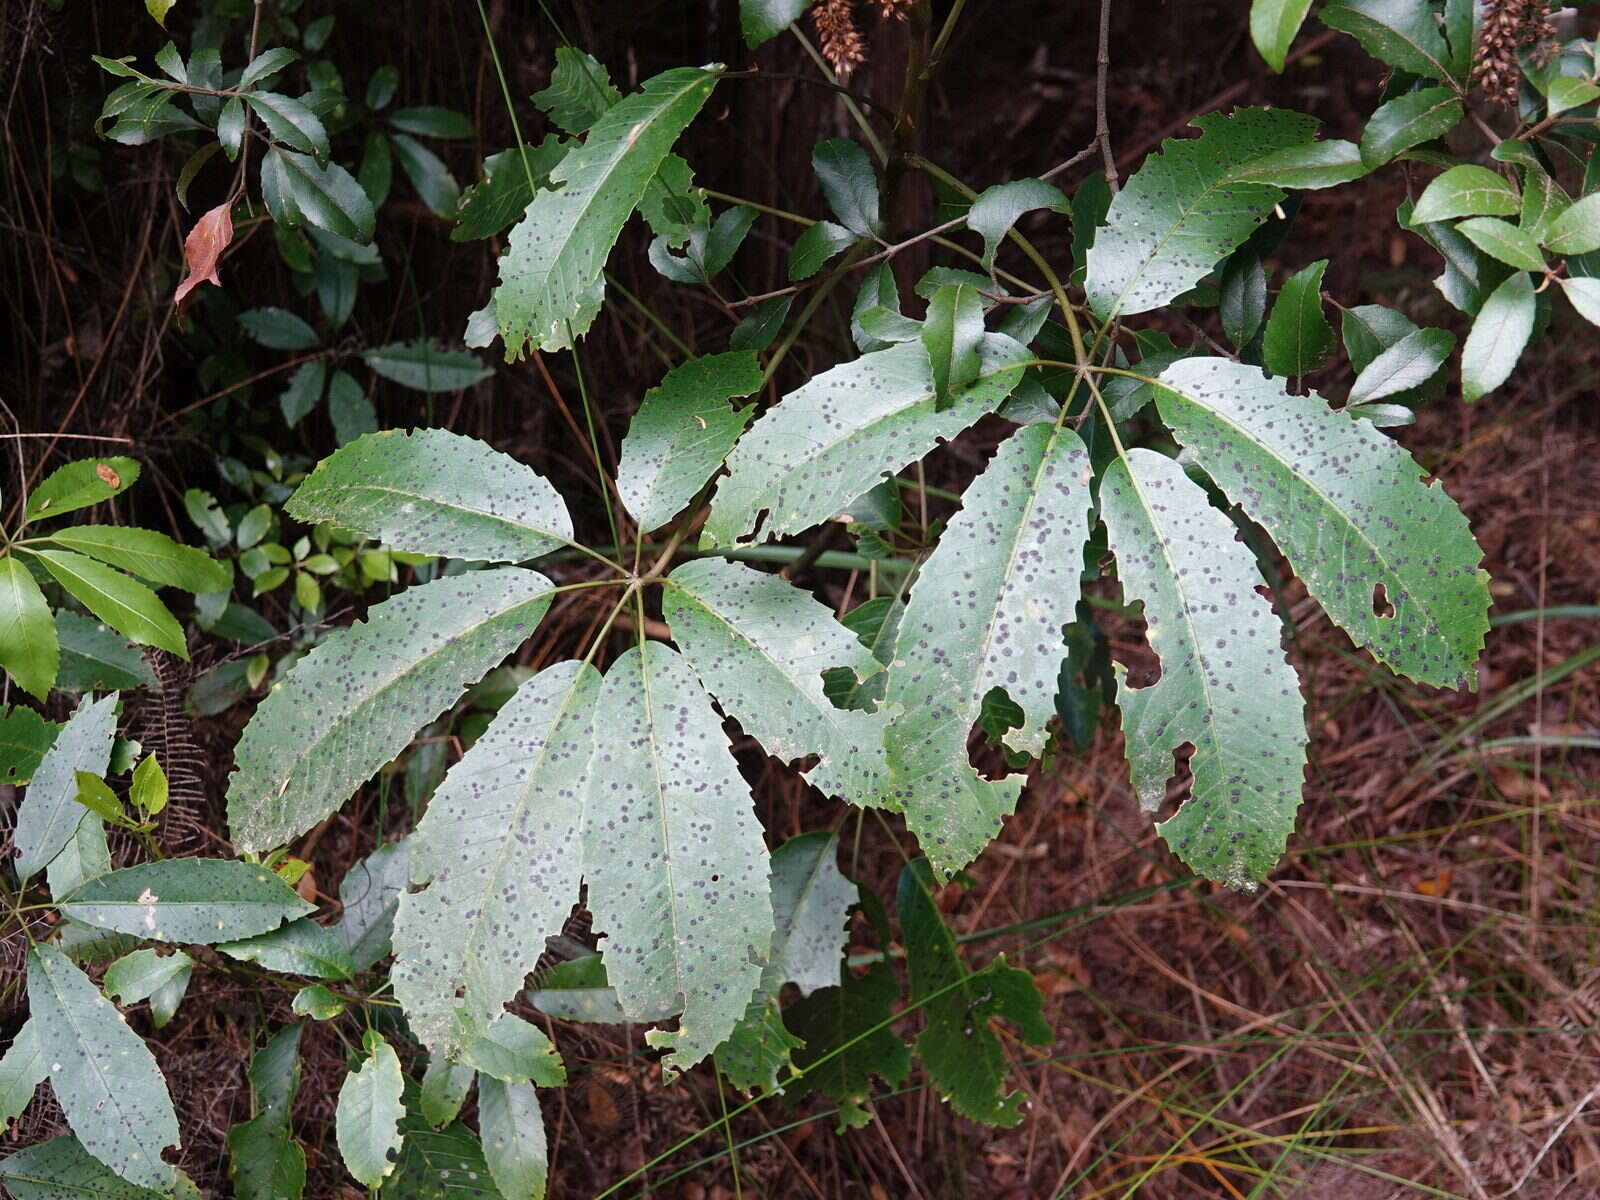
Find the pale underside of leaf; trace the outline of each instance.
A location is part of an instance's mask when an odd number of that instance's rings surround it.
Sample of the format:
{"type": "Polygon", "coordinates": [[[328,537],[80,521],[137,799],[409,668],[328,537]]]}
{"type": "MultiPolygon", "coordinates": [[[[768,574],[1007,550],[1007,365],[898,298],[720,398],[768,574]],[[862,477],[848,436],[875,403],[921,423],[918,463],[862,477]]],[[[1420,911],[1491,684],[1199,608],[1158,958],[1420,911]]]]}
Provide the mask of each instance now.
{"type": "Polygon", "coordinates": [[[336,1108],[336,1140],[346,1167],[355,1178],[369,1187],[374,1186],[394,1171],[396,1164],[391,1155],[399,1150],[402,1138],[400,1123],[404,1113],[402,1098],[404,1083],[398,1058],[391,1046],[380,1040],[373,1045],[370,1056],[357,1070],[350,1073],[341,1087],[336,1108]]]}
{"type": "Polygon", "coordinates": [[[1320,396],[1293,396],[1250,366],[1214,358],[1190,358],[1163,371],[1157,402],[1164,421],[1228,497],[1264,526],[1331,619],[1398,673],[1442,688],[1468,685],[1487,630],[1488,589],[1478,564],[1482,556],[1462,513],[1441,487],[1423,485],[1421,469],[1403,448],[1368,424],[1329,411],[1320,396]],[[1392,616],[1375,613],[1375,586],[1382,584],[1392,616]]]}
{"type": "Polygon", "coordinates": [[[590,767],[583,849],[595,928],[606,933],[602,948],[610,981],[631,1020],[667,1004],[683,1010],[676,1032],[651,1031],[646,1040],[668,1051],[667,1068],[685,1070],[715,1049],[738,1023],[760,979],[772,932],[766,853],[748,785],[740,776],[709,698],[683,659],[661,642],[649,642],[624,654],[608,671],[599,706],[607,721],[607,735],[598,741],[590,767]]]}
{"type": "Polygon", "coordinates": [[[805,772],[808,781],[825,793],[862,806],[880,801],[886,781],[881,750],[884,722],[882,714],[836,708],[824,692],[823,673],[832,668],[848,668],[862,681],[882,668],[860,641],[808,593],[775,576],[732,561],[707,558],[687,562],[672,573],[662,606],[680,650],[709,692],[772,755],[787,760],[817,754],[818,763],[805,772]]]}
{"type": "Polygon", "coordinates": [[[703,534],[707,545],[726,546],[757,536],[768,538],[799,532],[835,516],[888,475],[899,470],[995,409],[1018,383],[1031,354],[1011,337],[990,333],[980,347],[981,365],[978,380],[955,394],[949,407],[939,410],[928,356],[920,342],[907,342],[844,363],[818,375],[767,411],[746,433],[728,458],[729,475],[719,484],[703,534]]]}
{"type": "Polygon", "coordinates": [[[1193,123],[1203,131],[1199,139],[1166,141],[1161,153],[1148,159],[1115,199],[1088,255],[1087,293],[1091,307],[1103,318],[1150,311],[1188,290],[1248,237],[1285,195],[1278,187],[1238,179],[1235,173],[1253,159],[1312,140],[1315,119],[1286,111],[1243,109],[1230,116],[1207,114],[1193,123]]]}
{"type": "Polygon", "coordinates": [[[80,1143],[89,1153],[136,1186],[160,1190],[171,1188],[175,1170],[160,1157],[167,1146],[179,1144],[179,1130],[163,1076],[148,1048],[96,986],[53,945],[36,945],[29,954],[28,993],[31,1023],[49,1064],[51,1087],[80,1143]]]}
{"type": "Polygon", "coordinates": [[[14,864],[18,879],[25,882],[64,848],[81,822],[97,820],[75,800],[78,790],[76,771],[83,770],[98,775],[105,771],[115,737],[117,697],[115,693],[96,701],[86,696],[41,760],[16,812],[13,841],[18,854],[14,864]]]}
{"type": "Polygon", "coordinates": [[[967,738],[990,689],[1001,687],[1026,715],[1022,726],[1005,737],[1013,747],[1034,755],[1042,750],[1065,648],[1064,627],[1075,619],[1084,542],[1088,536],[1090,460],[1081,441],[1074,432],[1041,424],[1026,427],[1007,441],[963,497],[963,504],[918,576],[900,626],[885,701],[899,712],[886,729],[891,799],[904,807],[910,825],[935,870],[945,875],[973,859],[996,833],[1020,790],[1020,775],[991,782],[979,776],[968,760],[967,738]]]}
{"type": "Polygon", "coordinates": [[[1118,669],[1118,699],[1135,790],[1146,812],[1159,808],[1174,770],[1173,752],[1187,742],[1195,748],[1188,764],[1194,781],[1176,816],[1157,828],[1181,858],[1198,872],[1236,888],[1248,888],[1265,876],[1282,852],[1302,795],[1306,736],[1299,684],[1280,647],[1281,626],[1267,600],[1254,590],[1260,581],[1251,551],[1238,540],[1236,530],[1174,461],[1147,450],[1133,450],[1106,470],[1099,496],[1125,599],[1142,603],[1151,647],[1160,658],[1161,678],[1145,688],[1128,687],[1125,670],[1118,669]]]}
{"type": "Polygon", "coordinates": [[[452,1055],[479,1039],[513,996],[576,902],[583,868],[580,843],[584,786],[601,677],[593,668],[573,661],[549,666],[522,685],[478,741],[444,778],[410,841],[411,878],[427,888],[401,896],[393,938],[397,959],[391,977],[414,1034],[437,1055],[452,1055]]]}
{"type": "Polygon", "coordinates": [[[403,749],[418,729],[453,704],[464,689],[528,637],[550,603],[550,581],[535,572],[508,567],[443,578],[412,588],[370,609],[367,621],[336,632],[303,658],[257,709],[236,750],[237,768],[229,787],[229,821],[237,846],[258,851],[275,847],[337,809],[358,786],[403,749]]]}
{"type": "Polygon", "coordinates": [[[547,481],[523,464],[481,442],[440,429],[419,429],[409,434],[395,429],[363,436],[323,460],[286,503],[287,512],[306,523],[326,522],[383,542],[397,550],[478,561],[515,562],[537,557],[571,541],[571,520],[561,497],[547,481]]]}
{"type": "Polygon", "coordinates": [[[561,186],[537,191],[526,215],[511,232],[493,303],[509,359],[519,357],[524,349],[559,349],[584,332],[600,305],[604,264],[617,237],[680,133],[700,110],[717,81],[716,71],[677,67],[648,80],[642,92],[625,98],[600,116],[583,145],[569,152],[550,177],[561,186]]]}

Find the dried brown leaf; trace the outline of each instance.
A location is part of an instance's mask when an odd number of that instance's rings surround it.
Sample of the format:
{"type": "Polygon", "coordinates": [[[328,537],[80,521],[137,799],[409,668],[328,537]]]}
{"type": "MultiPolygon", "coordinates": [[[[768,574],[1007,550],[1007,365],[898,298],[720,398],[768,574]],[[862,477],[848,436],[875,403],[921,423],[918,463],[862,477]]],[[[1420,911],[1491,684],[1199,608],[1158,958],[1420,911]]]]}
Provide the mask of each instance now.
{"type": "Polygon", "coordinates": [[[184,256],[189,271],[176,290],[174,304],[181,304],[187,295],[203,281],[220,286],[217,268],[219,258],[232,239],[233,229],[230,204],[225,202],[202,214],[184,242],[184,256]]]}

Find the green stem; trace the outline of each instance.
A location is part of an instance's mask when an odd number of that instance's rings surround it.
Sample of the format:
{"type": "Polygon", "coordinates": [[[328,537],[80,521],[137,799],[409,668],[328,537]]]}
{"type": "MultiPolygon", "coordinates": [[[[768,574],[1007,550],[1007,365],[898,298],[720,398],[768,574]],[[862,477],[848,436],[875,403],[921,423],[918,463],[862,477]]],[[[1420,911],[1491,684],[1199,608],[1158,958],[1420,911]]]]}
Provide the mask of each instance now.
{"type": "MultiPolygon", "coordinates": [[[[887,149],[860,108],[848,94],[841,94],[841,101],[856,124],[881,165],[888,165],[890,158],[887,149]]],[[[837,85],[837,78],[830,66],[796,23],[790,26],[790,31],[827,80],[837,85]]]]}

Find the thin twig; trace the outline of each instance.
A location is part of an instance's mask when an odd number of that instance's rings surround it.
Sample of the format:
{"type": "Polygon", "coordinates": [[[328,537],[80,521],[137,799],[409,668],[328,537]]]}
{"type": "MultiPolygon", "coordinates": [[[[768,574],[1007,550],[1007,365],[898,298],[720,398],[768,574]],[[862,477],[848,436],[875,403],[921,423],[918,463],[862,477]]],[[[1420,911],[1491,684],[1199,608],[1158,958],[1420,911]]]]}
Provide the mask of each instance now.
{"type": "Polygon", "coordinates": [[[1096,87],[1096,141],[1100,148],[1105,168],[1106,179],[1111,192],[1115,194],[1120,186],[1116,161],[1111,144],[1107,119],[1107,90],[1109,67],[1109,29],[1111,9],[1111,0],[1102,0],[1098,40],[1096,87]]]}

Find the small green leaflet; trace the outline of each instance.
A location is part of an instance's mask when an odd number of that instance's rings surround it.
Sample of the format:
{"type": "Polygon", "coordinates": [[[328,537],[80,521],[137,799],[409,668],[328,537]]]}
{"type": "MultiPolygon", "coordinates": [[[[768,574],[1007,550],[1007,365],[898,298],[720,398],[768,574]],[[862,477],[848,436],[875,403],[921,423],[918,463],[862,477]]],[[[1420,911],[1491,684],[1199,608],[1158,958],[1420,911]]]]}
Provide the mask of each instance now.
{"type": "Polygon", "coordinates": [[[912,1000],[919,1003],[927,1024],[915,1043],[917,1052],[929,1077],[960,1115],[985,1124],[1011,1127],[1022,1123],[1023,1092],[1003,1092],[1010,1066],[1000,1040],[989,1024],[993,1018],[1001,1017],[1015,1024],[1024,1042],[1035,1045],[1049,1044],[1055,1035],[1041,1016],[1041,999],[1030,974],[1007,965],[1001,956],[979,973],[969,973],[960,958],[955,936],[945,923],[932,896],[933,872],[924,860],[914,861],[902,872],[897,892],[897,904],[910,974],[912,1000]]]}
{"type": "Polygon", "coordinates": [[[1352,387],[1347,403],[1353,405],[1368,403],[1407,391],[1425,383],[1436,374],[1455,346],[1455,335],[1444,329],[1418,329],[1379,354],[1361,371],[1352,387]]]}
{"type": "Polygon", "coordinates": [[[1000,242],[1021,217],[1030,211],[1045,209],[1059,213],[1070,212],[1070,206],[1066,196],[1055,185],[1035,179],[1020,179],[989,187],[973,201],[967,215],[967,227],[983,238],[982,264],[986,270],[992,270],[1000,242]]]}
{"type": "MultiPolygon", "coordinates": [[[[50,1066],[30,1016],[15,1034],[4,1056],[0,1058],[0,1128],[9,1128],[9,1123],[20,1115],[32,1098],[38,1086],[49,1074],[50,1066]]],[[[0,1178],[4,1178],[2,1164],[0,1164],[0,1178]]]]}
{"type": "Polygon", "coordinates": [[[1163,420],[1224,492],[1267,530],[1319,603],[1351,637],[1400,674],[1441,687],[1469,686],[1487,628],[1489,597],[1479,549],[1460,510],[1440,488],[1423,485],[1421,468],[1399,445],[1367,424],[1329,411],[1320,395],[1294,396],[1247,365],[1214,358],[1187,358],[1165,369],[1156,399],[1163,420]],[[1374,591],[1380,583],[1394,614],[1383,618],[1374,613],[1374,591]]]}
{"type": "Polygon", "coordinates": [[[1148,311],[1166,304],[1195,285],[1264,222],[1285,195],[1280,188],[1242,178],[1242,171],[1261,156],[1312,141],[1317,122],[1311,117],[1282,110],[1242,109],[1229,116],[1208,113],[1192,122],[1203,132],[1199,139],[1165,141],[1160,154],[1149,157],[1114,200],[1088,254],[1087,293],[1091,309],[1104,319],[1148,311]]]}
{"type": "Polygon", "coordinates": [[[780,33],[801,16],[810,4],[812,0],[740,0],[739,6],[741,26],[748,46],[753,49],[780,33]]]}
{"type": "MultiPolygon", "coordinates": [[[[1362,161],[1370,168],[1381,166],[1414,147],[1445,135],[1462,119],[1463,109],[1457,94],[1449,88],[1437,87],[1401,95],[1381,106],[1368,122],[1359,143],[1362,161]]],[[[1401,0],[1409,5],[1412,0],[1401,0]]]]}
{"type": "Polygon", "coordinates": [[[468,352],[425,341],[392,343],[365,351],[361,356],[367,366],[379,375],[405,387],[427,393],[453,392],[472,387],[491,376],[493,371],[468,352]]]}
{"type": "Polygon", "coordinates": [[[879,185],[870,160],[865,151],[856,143],[841,137],[818,142],[812,152],[811,160],[826,200],[841,225],[858,238],[875,238],[881,231],[879,185]]]}
{"type": "Polygon", "coordinates": [[[771,854],[771,877],[774,930],[771,950],[760,985],[738,1027],[716,1053],[718,1067],[738,1090],[776,1090],[788,1067],[792,1051],[804,1044],[787,1030],[776,1000],[785,983],[794,982],[804,996],[839,983],[848,911],[858,891],[837,869],[838,838],[830,833],[812,833],[789,838],[771,854]]]}
{"type": "Polygon", "coordinates": [[[1499,285],[1485,302],[1475,321],[1463,347],[1461,369],[1463,399],[1469,402],[1479,399],[1504,383],[1514,368],[1533,331],[1536,315],[1536,295],[1531,276],[1517,271],[1499,285]]]}
{"type": "Polygon", "coordinates": [[[887,782],[881,750],[884,726],[883,715],[836,708],[824,692],[823,673],[845,667],[860,681],[882,670],[869,651],[810,594],[776,576],[739,563],[704,557],[675,568],[663,597],[663,611],[683,656],[722,708],[776,757],[787,761],[815,754],[819,760],[805,775],[821,792],[862,806],[879,802],[887,782]]]}
{"type": "Polygon", "coordinates": [[[564,502],[552,486],[530,468],[479,441],[440,428],[411,431],[389,430],[362,436],[321,461],[285,504],[286,512],[307,523],[329,522],[402,551],[491,562],[515,562],[536,558],[570,542],[573,528],[564,502]]]}
{"type": "Polygon", "coordinates": [[[313,910],[273,872],[262,866],[229,860],[186,858],[146,863],[98,875],[59,900],[60,912],[87,925],[158,941],[207,944],[226,942],[275,930],[282,922],[313,910]]]}
{"type": "Polygon", "coordinates": [[[347,980],[354,974],[354,965],[344,944],[334,932],[308,919],[301,918],[265,933],[242,940],[225,942],[215,947],[221,952],[241,961],[253,962],[270,971],[334,980],[347,980]]]}
{"type": "Polygon", "coordinates": [[[458,700],[464,687],[480,677],[530,635],[550,604],[552,583],[537,573],[510,566],[442,578],[414,587],[369,609],[367,621],[332,633],[296,665],[257,708],[235,750],[236,770],[230,782],[228,813],[235,844],[246,851],[274,848],[337,809],[357,787],[405,748],[415,732],[458,700]]]}
{"type": "Polygon", "coordinates": [[[618,496],[646,534],[662,526],[688,504],[722,464],[752,416],[754,407],[733,408],[728,401],[753,394],[763,384],[762,370],[753,350],[703,356],[673,368],[658,386],[647,391],[623,441],[616,476],[618,496]]]}
{"type": "Polygon", "coordinates": [[[306,1170],[305,1153],[293,1139],[290,1125],[291,1107],[300,1082],[299,1044],[304,1023],[296,1023],[279,1030],[253,1055],[248,1071],[255,1116],[232,1126],[227,1134],[231,1176],[237,1200],[300,1200],[304,1190],[306,1170]]]}
{"type": "Polygon", "coordinates": [[[935,388],[936,408],[942,410],[953,404],[955,393],[977,379],[982,367],[980,349],[985,335],[982,297],[974,286],[964,284],[938,286],[929,300],[927,314],[920,328],[920,340],[928,356],[935,388]]]}
{"type": "Polygon", "coordinates": [[[708,546],[730,546],[759,532],[766,539],[800,531],[833,517],[891,473],[901,469],[996,408],[1021,378],[1031,352],[1007,336],[989,333],[980,347],[982,370],[977,380],[956,396],[949,408],[939,409],[927,353],[919,342],[902,343],[823,371],[756,420],[728,458],[728,474],[717,487],[702,538],[708,546]],[[758,523],[763,509],[769,513],[766,524],[758,523]]]}
{"type": "Polygon", "coordinates": [[[1126,601],[1142,603],[1151,647],[1161,656],[1161,679],[1146,688],[1131,688],[1118,667],[1118,698],[1135,790],[1147,813],[1159,808],[1174,770],[1172,753],[1185,742],[1193,743],[1192,790],[1174,817],[1157,828],[1182,859],[1198,872],[1235,888],[1251,889],[1275,864],[1293,827],[1303,785],[1306,733],[1298,682],[1280,647],[1281,627],[1268,601],[1254,591],[1260,580],[1251,552],[1237,540],[1236,530],[1174,461],[1148,450],[1132,450],[1107,469],[1100,490],[1101,507],[1126,601]]]}
{"type": "Polygon", "coordinates": [[[335,1115],[336,1141],[348,1172],[366,1187],[375,1187],[396,1168],[394,1156],[401,1148],[400,1123],[405,1111],[402,1101],[404,1082],[397,1054],[376,1031],[369,1031],[364,1042],[366,1060],[346,1077],[339,1094],[335,1115]]]}
{"type": "Polygon", "coordinates": [[[225,589],[232,583],[232,572],[227,565],[216,561],[200,550],[180,544],[165,535],[150,530],[120,526],[79,525],[51,533],[51,540],[57,544],[93,557],[139,576],[159,586],[168,586],[199,594],[225,589]]]}
{"type": "Polygon", "coordinates": [[[973,859],[994,836],[1021,788],[1020,776],[989,782],[978,775],[968,760],[967,737],[991,689],[1001,688],[1023,712],[1022,727],[1006,736],[1012,747],[1033,755],[1042,751],[1065,648],[1064,627],[1075,620],[1083,546],[1088,537],[1090,459],[1082,442],[1072,430],[1031,424],[1012,436],[974,483],[917,579],[899,627],[885,704],[899,711],[885,733],[892,803],[905,808],[908,824],[941,878],[973,859]]]}
{"type": "Polygon", "coordinates": [[[1328,260],[1324,259],[1312,264],[1285,281],[1269,315],[1263,335],[1264,361],[1269,371],[1279,376],[1301,376],[1321,366],[1331,354],[1335,343],[1334,334],[1323,312],[1321,286],[1328,260]]]}
{"type": "Polygon", "coordinates": [[[16,554],[0,556],[0,666],[22,689],[41,701],[45,700],[58,675],[60,651],[49,606],[39,586],[16,554]]]}
{"type": "Polygon", "coordinates": [[[80,460],[66,464],[52,472],[29,494],[24,516],[25,523],[45,519],[99,503],[121,493],[138,479],[141,467],[136,460],[122,456],[102,459],[80,460]]]}
{"type": "Polygon", "coordinates": [[[509,1013],[502,1013],[479,1039],[467,1047],[461,1058],[462,1065],[470,1066],[484,1076],[510,1083],[535,1083],[541,1086],[563,1086],[566,1081],[564,1064],[547,1035],[524,1019],[509,1013]]]}
{"type": "Polygon", "coordinates": [[[771,938],[772,914],[762,833],[753,811],[749,786],[740,776],[711,703],[686,663],[664,643],[649,642],[620,656],[607,673],[599,707],[606,714],[607,736],[597,741],[590,768],[583,848],[595,929],[606,934],[602,947],[610,980],[630,1018],[665,1005],[683,1006],[678,1030],[648,1032],[650,1045],[669,1051],[663,1063],[668,1070],[685,1070],[715,1049],[739,1022],[759,981],[771,938]]]}
{"type": "Polygon", "coordinates": [[[537,191],[524,219],[512,230],[493,304],[509,361],[528,350],[564,348],[587,329],[597,314],[603,290],[602,272],[611,247],[677,138],[709,97],[720,69],[677,68],[653,77],[638,94],[627,97],[600,116],[583,145],[569,152],[550,177],[562,187],[537,191]]]}
{"type": "Polygon", "coordinates": [[[76,772],[81,770],[103,775],[109,760],[116,727],[117,694],[111,694],[97,701],[87,695],[43,757],[18,808],[14,836],[17,855],[13,865],[19,881],[24,882],[43,868],[67,845],[81,821],[96,820],[74,801],[78,791],[76,772]]]}
{"type": "Polygon", "coordinates": [[[152,949],[146,948],[134,951],[120,958],[107,969],[103,982],[104,991],[125,1005],[147,999],[163,987],[192,970],[193,960],[181,950],[163,955],[152,949]]]}
{"type": "Polygon", "coordinates": [[[54,946],[36,943],[29,952],[27,987],[31,1026],[49,1065],[51,1087],[82,1147],[132,1185],[167,1192],[173,1185],[176,1170],[161,1159],[164,1148],[179,1144],[178,1126],[164,1079],[150,1051],[98,988],[54,946]]]}
{"type": "Polygon", "coordinates": [[[178,1192],[169,1184],[158,1190],[136,1187],[90,1155],[74,1137],[62,1134],[18,1151],[0,1161],[0,1183],[15,1200],[171,1200],[175,1196],[197,1197],[201,1194],[180,1175],[178,1192]]]}
{"type": "Polygon", "coordinates": [[[1450,168],[1430,182],[1417,201],[1411,216],[1412,222],[1429,223],[1466,216],[1483,215],[1512,216],[1519,212],[1521,202],[1514,187],[1500,174],[1486,167],[1464,163],[1450,168]]]}
{"type": "Polygon", "coordinates": [[[414,1034],[439,1058],[457,1053],[481,1037],[543,953],[546,939],[559,933],[577,897],[584,863],[577,849],[582,830],[584,787],[601,682],[596,670],[573,661],[547,667],[522,685],[478,741],[445,777],[408,844],[412,878],[428,887],[400,897],[393,938],[397,959],[391,977],[414,1034]]]}
{"type": "Polygon", "coordinates": [[[1288,50],[1305,19],[1311,5],[1311,0],[1253,0],[1250,12],[1250,30],[1253,42],[1261,56],[1275,72],[1283,72],[1288,50]]]}
{"type": "Polygon", "coordinates": [[[1449,65],[1452,57],[1431,6],[1417,4],[1414,0],[1339,0],[1321,9],[1320,18],[1325,24],[1355,37],[1371,55],[1383,62],[1424,78],[1446,81],[1452,77],[1449,65]]]}
{"type": "Polygon", "coordinates": [[[535,1088],[529,1083],[509,1083],[480,1075],[478,1113],[483,1152],[490,1175],[501,1192],[514,1200],[544,1200],[548,1175],[548,1154],[543,1120],[535,1088]]]}
{"type": "Polygon", "coordinates": [[[64,550],[35,550],[34,555],[57,582],[95,616],[133,641],[158,647],[187,660],[189,654],[182,628],[152,590],[121,572],[85,556],[64,550]]]}

